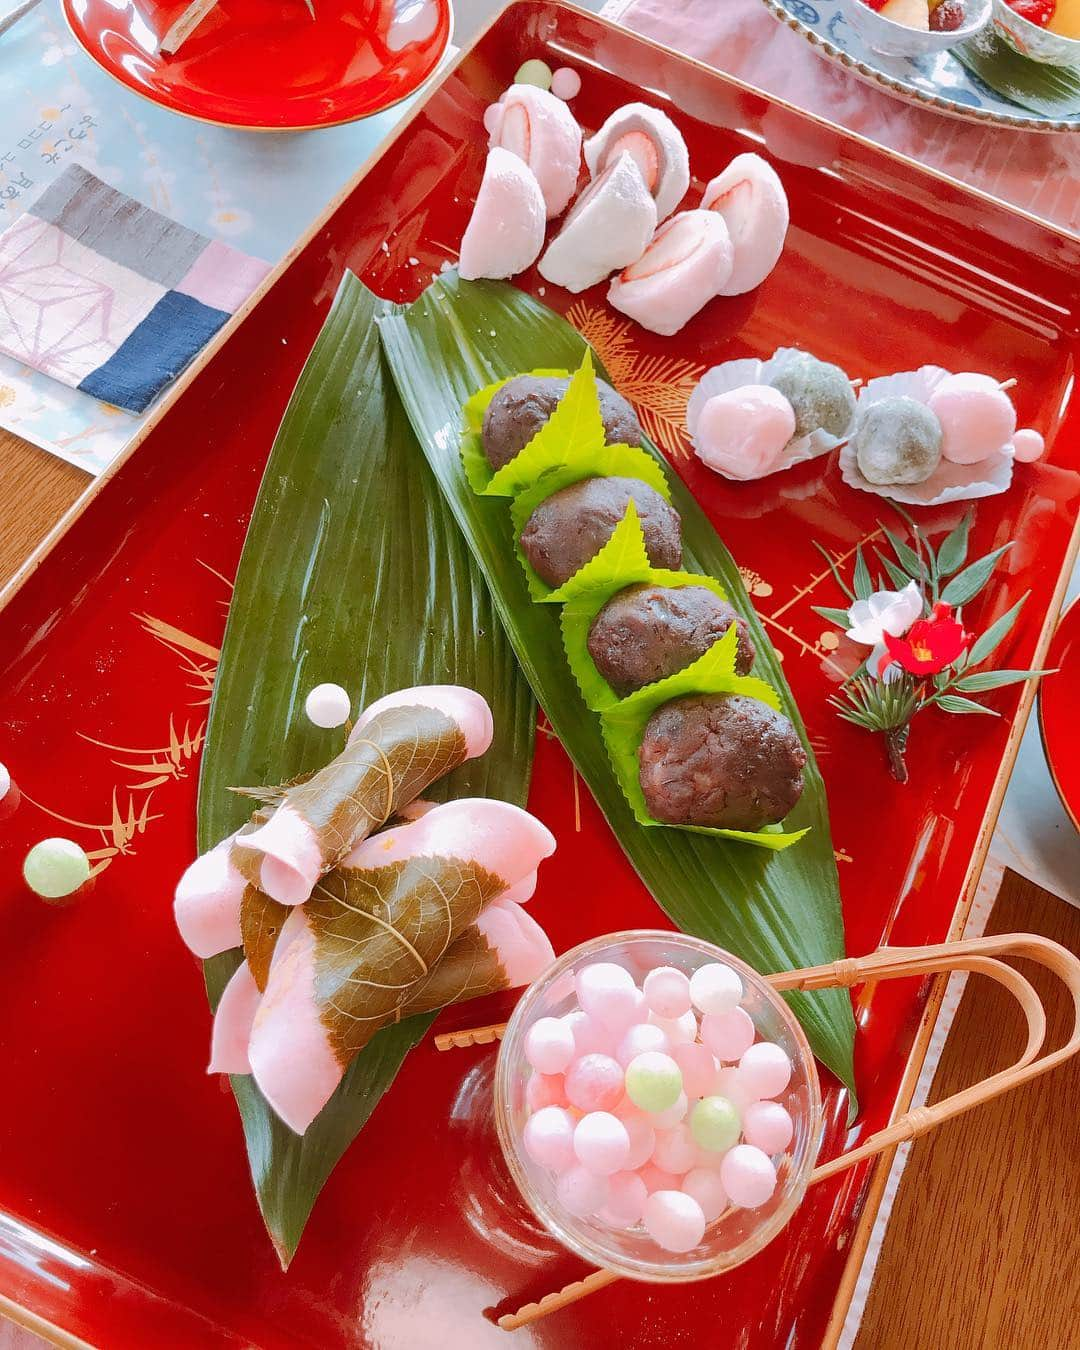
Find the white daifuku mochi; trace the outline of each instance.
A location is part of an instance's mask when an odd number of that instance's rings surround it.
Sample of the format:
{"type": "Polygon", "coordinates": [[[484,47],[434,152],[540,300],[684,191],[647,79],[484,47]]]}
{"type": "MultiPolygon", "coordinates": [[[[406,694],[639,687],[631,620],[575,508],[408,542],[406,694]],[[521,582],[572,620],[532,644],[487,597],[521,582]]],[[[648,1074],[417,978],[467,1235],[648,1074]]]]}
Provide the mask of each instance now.
{"type": "Polygon", "coordinates": [[[511,277],[531,266],[543,248],[546,218],[544,198],[536,178],[524,160],[507,150],[495,146],[489,152],[481,185],[460,249],[459,274],[467,281],[481,278],[504,279],[511,277]]]}
{"type": "Polygon", "coordinates": [[[667,336],[677,333],[708,301],[720,294],[732,271],[733,251],[726,224],[720,215],[699,209],[680,213],[661,225],[644,254],[612,281],[607,298],[613,306],[650,331],[667,336]]]}
{"type": "Polygon", "coordinates": [[[591,178],[595,178],[624,152],[632,156],[648,189],[655,200],[658,220],[663,221],[676,209],[689,187],[690,176],[688,151],[680,131],[666,114],[643,103],[635,102],[615,110],[595,135],[585,141],[584,154],[591,178]]]}
{"type": "Polygon", "coordinates": [[[759,286],[774,268],[782,253],[789,224],[788,200],[781,181],[772,166],[755,153],[744,153],[735,157],[723,172],[707,184],[702,199],[702,209],[714,211],[723,217],[732,242],[734,257],[732,272],[719,294],[730,296],[742,294],[759,286]]]}
{"type": "Polygon", "coordinates": [[[585,290],[641,257],[654,231],[657,217],[656,205],[632,156],[625,151],[585,189],[570,212],[560,232],[548,247],[539,264],[539,271],[546,280],[575,293],[585,290]]]}

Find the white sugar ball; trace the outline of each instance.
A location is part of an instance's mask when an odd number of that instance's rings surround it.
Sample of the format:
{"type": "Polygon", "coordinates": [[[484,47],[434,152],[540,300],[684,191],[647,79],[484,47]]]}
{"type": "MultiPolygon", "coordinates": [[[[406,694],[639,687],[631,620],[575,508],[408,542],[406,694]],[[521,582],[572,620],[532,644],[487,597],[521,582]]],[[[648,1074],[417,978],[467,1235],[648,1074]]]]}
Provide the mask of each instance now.
{"type": "Polygon", "coordinates": [[[730,1063],[738,1061],[755,1040],[756,1031],[753,1021],[743,1007],[736,1007],[727,1012],[706,1014],[702,1021],[701,1032],[703,1042],[720,1061],[730,1063]]]}
{"type": "Polygon", "coordinates": [[[560,1019],[544,1016],[531,1025],[527,1033],[524,1046],[525,1056],[532,1067],[542,1074],[559,1074],[565,1072],[575,1055],[575,1040],[572,1028],[560,1019]]]}
{"type": "Polygon", "coordinates": [[[697,1021],[693,1010],[689,1010],[678,1018],[664,1018],[653,1012],[649,1012],[648,1017],[649,1022],[662,1028],[672,1046],[680,1044],[688,1044],[693,1042],[697,1039],[698,1029],[697,1021]]]}
{"type": "Polygon", "coordinates": [[[774,1098],[784,1091],[791,1079],[791,1061],[781,1046],[771,1042],[763,1041],[750,1046],[739,1060],[739,1074],[746,1087],[757,1098],[774,1098]]]}
{"type": "Polygon", "coordinates": [[[645,1164],[651,1157],[655,1146],[655,1131],[650,1119],[632,1107],[628,1109],[620,1109],[619,1116],[627,1132],[629,1141],[629,1152],[624,1166],[626,1171],[633,1171],[645,1164]]]}
{"type": "Polygon", "coordinates": [[[523,1141],[526,1152],[535,1162],[556,1172],[563,1172],[575,1163],[574,1141],[575,1120],[567,1110],[558,1106],[546,1106],[535,1112],[524,1125],[523,1141]]]}
{"type": "Polygon", "coordinates": [[[645,976],[642,988],[649,1009],[660,1017],[667,1019],[680,1018],[690,1010],[691,1001],[689,980],[683,972],[673,967],[656,967],[645,976]]]}
{"type": "Polygon", "coordinates": [[[730,1011],[739,1005],[743,996],[742,982],[736,971],[723,963],[713,962],[699,967],[690,978],[690,995],[694,1005],[704,1014],[722,1014],[730,1011]]]}
{"type": "Polygon", "coordinates": [[[704,1235],[706,1223],[705,1216],[699,1203],[690,1195],[675,1190],[653,1192],[644,1203],[643,1222],[646,1230],[658,1245],[668,1251],[679,1253],[690,1251],[700,1243],[704,1235]]]}
{"type": "Polygon", "coordinates": [[[553,72],[551,81],[550,92],[557,97],[565,101],[571,100],[580,92],[582,81],[578,72],[568,67],[560,67],[553,72]]]}
{"type": "Polygon", "coordinates": [[[0,762],[0,801],[4,798],[10,790],[11,784],[11,779],[10,774],[6,766],[0,762]]]}
{"type": "Polygon", "coordinates": [[[641,994],[629,972],[623,967],[611,962],[595,962],[585,966],[576,973],[575,988],[580,1006],[589,1016],[608,1028],[621,1031],[645,1018],[639,1014],[642,1002],[641,994]]]}
{"type": "Polygon", "coordinates": [[[651,1051],[667,1054],[671,1048],[666,1034],[661,1027],[648,1023],[638,1023],[629,1028],[618,1043],[614,1056],[624,1068],[638,1055],[651,1051]]]}
{"type": "Polygon", "coordinates": [[[761,1150],[749,1144],[739,1144],[725,1154],[719,1170],[720,1179],[732,1203],[742,1208],[757,1208],[766,1202],[773,1194],[776,1184],[776,1173],[770,1158],[761,1150]]]}
{"type": "Polygon", "coordinates": [[[645,1183],[636,1172],[627,1170],[609,1177],[609,1194],[604,1206],[598,1217],[612,1228],[623,1229],[631,1228],[640,1221],[648,1195],[645,1183]]]}
{"type": "Polygon", "coordinates": [[[583,1116],[577,1123],[574,1133],[574,1151],[579,1162],[590,1171],[605,1176],[625,1169],[630,1153],[630,1137],[624,1123],[617,1116],[605,1111],[594,1111],[583,1116]]]}
{"type": "Polygon", "coordinates": [[[690,1171],[682,1180],[681,1189],[700,1205],[707,1222],[711,1222],[720,1216],[728,1207],[728,1198],[718,1172],[710,1168],[698,1167],[690,1171]]]}
{"type": "Polygon", "coordinates": [[[341,726],[349,719],[351,711],[351,701],[348,693],[342,686],[332,683],[325,683],[314,687],[308,694],[305,701],[305,712],[308,718],[315,726],[325,729],[333,729],[341,726]]]}

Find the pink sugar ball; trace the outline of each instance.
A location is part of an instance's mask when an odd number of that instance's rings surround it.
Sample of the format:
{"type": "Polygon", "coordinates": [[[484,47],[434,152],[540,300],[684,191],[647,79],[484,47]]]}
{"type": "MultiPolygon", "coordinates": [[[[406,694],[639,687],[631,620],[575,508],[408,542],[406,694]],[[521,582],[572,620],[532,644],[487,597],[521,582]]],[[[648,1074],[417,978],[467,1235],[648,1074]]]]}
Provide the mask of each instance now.
{"type": "Polygon", "coordinates": [[[593,1053],[582,1056],[572,1063],[565,1076],[565,1090],[569,1102],[583,1111],[609,1111],[618,1105],[624,1094],[624,1071],[617,1061],[605,1054],[593,1053]]]}
{"type": "Polygon", "coordinates": [[[598,1217],[613,1228],[624,1229],[632,1227],[640,1221],[648,1195],[646,1185],[635,1171],[628,1170],[612,1175],[609,1179],[609,1192],[607,1200],[598,1217]]]}
{"type": "Polygon", "coordinates": [[[720,1216],[728,1207],[728,1198],[717,1170],[697,1166],[683,1177],[681,1190],[695,1199],[700,1206],[707,1222],[711,1222],[720,1216]]]}
{"type": "Polygon", "coordinates": [[[772,472],[778,465],[785,447],[795,435],[796,419],[792,405],[778,390],[762,385],[746,385],[709,398],[701,408],[693,433],[695,453],[709,467],[737,480],[755,479],[772,472]]]}
{"type": "Polygon", "coordinates": [[[616,1047],[615,1057],[624,1068],[638,1055],[651,1051],[662,1053],[669,1053],[669,1044],[667,1036],[662,1028],[647,1022],[633,1024],[624,1034],[616,1047]]]}
{"type": "Polygon", "coordinates": [[[791,1116],[783,1106],[773,1101],[759,1101],[748,1105],[743,1116],[743,1132],[745,1141],[771,1156],[782,1153],[788,1146],[795,1130],[791,1116]]]}
{"type": "Polygon", "coordinates": [[[725,1154],[719,1172],[721,1181],[732,1204],[742,1208],[757,1208],[766,1202],[774,1193],[776,1182],[776,1173],[770,1158],[760,1148],[747,1144],[739,1144],[725,1154]]]}
{"type": "Polygon", "coordinates": [[[676,1176],[683,1176],[697,1165],[698,1147],[686,1123],[680,1123],[669,1129],[658,1131],[652,1157],[653,1164],[664,1171],[676,1176]]]}
{"type": "Polygon", "coordinates": [[[738,1065],[719,1069],[713,1091],[715,1095],[723,1096],[732,1103],[742,1115],[750,1104],[758,1099],[759,1095],[744,1078],[738,1065]]]}
{"type": "Polygon", "coordinates": [[[1045,450],[1045,441],[1042,435],[1036,430],[1032,428],[1024,428],[1016,431],[1012,439],[1015,459],[1020,462],[1033,462],[1038,460],[1043,454],[1045,450]]]}
{"type": "Polygon", "coordinates": [[[756,1032],[754,1024],[748,1013],[742,1007],[736,1007],[727,1012],[718,1014],[706,1014],[702,1021],[701,1033],[703,1042],[719,1060],[726,1062],[738,1061],[754,1041],[756,1032]]]}
{"type": "Polygon", "coordinates": [[[673,1105],[663,1110],[649,1113],[649,1120],[655,1130],[669,1129],[680,1123],[688,1115],[689,1103],[686,1091],[682,1090],[673,1105]]]}
{"type": "Polygon", "coordinates": [[[561,1074],[567,1069],[576,1052],[575,1041],[572,1028],[560,1019],[552,1017],[542,1017],[532,1024],[525,1037],[524,1050],[526,1058],[533,1068],[544,1074],[561,1074]]]}
{"type": "Polygon", "coordinates": [[[699,1244],[704,1236],[706,1221],[701,1207],[693,1197],[678,1190],[654,1192],[648,1196],[643,1213],[643,1222],[646,1230],[658,1245],[668,1251],[679,1253],[690,1251],[699,1244]]]}
{"type": "Polygon", "coordinates": [[[537,1163],[558,1172],[563,1172],[575,1163],[574,1140],[575,1123],[573,1117],[563,1108],[556,1106],[546,1106],[535,1112],[526,1123],[523,1134],[523,1141],[526,1152],[537,1163]]]}
{"type": "Polygon", "coordinates": [[[575,986],[579,1004],[584,1011],[605,1027],[621,1032],[635,1022],[644,1019],[636,1015],[640,1004],[640,994],[630,973],[621,966],[610,962],[595,962],[581,968],[575,976],[575,986]]]}
{"type": "Polygon", "coordinates": [[[578,72],[568,67],[561,67],[553,71],[550,91],[554,96],[564,101],[572,100],[580,92],[582,81],[578,72]]]}
{"type": "Polygon", "coordinates": [[[561,1020],[570,1027],[574,1038],[576,1055],[580,1056],[592,1053],[610,1053],[613,1048],[613,1038],[611,1032],[579,1008],[565,1015],[561,1020]]]}
{"type": "Polygon", "coordinates": [[[678,1177],[664,1171],[651,1162],[638,1169],[638,1173],[650,1194],[658,1191],[679,1189],[680,1181],[678,1177]]]}
{"type": "Polygon", "coordinates": [[[787,1087],[791,1077],[791,1061],[781,1046],[771,1042],[763,1041],[750,1046],[739,1061],[739,1072],[745,1086],[757,1099],[777,1097],[787,1087]]]}
{"type": "Polygon", "coordinates": [[[697,1039],[698,1029],[697,1019],[691,1009],[681,1016],[676,1018],[664,1018],[653,1012],[649,1012],[648,1017],[649,1022],[660,1027],[665,1033],[672,1046],[682,1043],[691,1043],[697,1039]]]}
{"type": "Polygon", "coordinates": [[[533,1072],[526,1085],[525,1096],[526,1103],[530,1111],[535,1112],[547,1106],[567,1106],[563,1074],[549,1075],[533,1072]]]}
{"type": "Polygon", "coordinates": [[[608,1178],[588,1170],[581,1165],[571,1167],[560,1176],[556,1186],[556,1195],[559,1203],[567,1212],[576,1217],[585,1217],[595,1213],[606,1204],[610,1190],[608,1178]]]}
{"type": "Polygon", "coordinates": [[[987,375],[965,372],[948,376],[939,383],[928,401],[929,408],[938,418],[942,427],[942,454],[945,459],[957,464],[974,464],[998,450],[1011,439],[1016,428],[1016,413],[1011,401],[995,379],[987,375]]]}
{"type": "Polygon", "coordinates": [[[666,1019],[680,1018],[691,1009],[689,979],[683,972],[671,966],[654,968],[645,977],[642,989],[649,1010],[666,1019]]]}
{"type": "Polygon", "coordinates": [[[495,134],[501,123],[503,108],[497,103],[492,103],[486,108],[483,117],[483,124],[485,129],[490,135],[495,134]]]}
{"type": "Polygon", "coordinates": [[[649,1120],[634,1107],[618,1116],[627,1131],[629,1142],[629,1152],[623,1168],[627,1171],[635,1171],[648,1161],[652,1156],[655,1145],[655,1131],[649,1120]]]}
{"type": "Polygon", "coordinates": [[[682,1072],[684,1089],[688,1098],[700,1098],[711,1093],[715,1080],[717,1069],[717,1064],[711,1051],[707,1046],[699,1043],[684,1044],[673,1047],[671,1054],[682,1072]]]}
{"type": "Polygon", "coordinates": [[[574,1151],[579,1162],[590,1171],[606,1176],[624,1169],[628,1160],[630,1149],[629,1134],[624,1124],[617,1116],[605,1111],[595,1111],[587,1114],[578,1121],[574,1131],[573,1143],[574,1151]]]}

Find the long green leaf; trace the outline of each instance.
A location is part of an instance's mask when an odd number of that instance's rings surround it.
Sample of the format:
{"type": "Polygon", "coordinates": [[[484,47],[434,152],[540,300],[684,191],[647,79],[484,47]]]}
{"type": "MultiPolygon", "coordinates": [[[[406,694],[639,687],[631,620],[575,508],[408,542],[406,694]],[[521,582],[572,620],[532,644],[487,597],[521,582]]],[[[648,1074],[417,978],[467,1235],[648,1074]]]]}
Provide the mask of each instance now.
{"type": "Polygon", "coordinates": [[[1008,543],[977,560],[955,575],[942,590],[940,599],[955,607],[959,607],[973,599],[989,581],[999,559],[1012,545],[1008,543]]]}
{"type": "Polygon", "coordinates": [[[974,666],[987,659],[1012,629],[1020,612],[1030,592],[1026,592],[1022,598],[996,621],[975,642],[968,653],[967,666],[974,666]]]}
{"type": "MultiPolygon", "coordinates": [[[[498,735],[488,756],[464,765],[428,795],[492,795],[524,805],[531,769],[536,708],[491,606],[490,597],[422,457],[383,364],[373,317],[382,303],[348,275],[288,406],[266,470],[238,571],[212,704],[199,792],[199,848],[205,849],[241,824],[252,805],[227,790],[234,783],[277,783],[324,764],[340,746],[343,733],[316,729],[302,714],[304,694],[315,684],[330,680],[348,688],[358,709],[387,691],[420,683],[458,682],[478,688],[492,705],[498,735]]],[[[283,1265],[291,1259],[322,1184],[392,1082],[407,1052],[428,1030],[430,1015],[381,1031],[357,1057],[331,1101],[301,1139],[276,1119],[249,1077],[233,1077],[260,1208],[283,1265]]],[[[208,991],[214,1005],[240,956],[230,952],[205,963],[208,991]]]]}
{"type": "MultiPolygon", "coordinates": [[[[839,893],[823,784],[813,758],[806,764],[804,797],[787,819],[786,828],[814,827],[798,846],[778,854],[684,831],[649,829],[637,823],[611,769],[595,715],[586,708],[564,657],[556,609],[531,603],[523,571],[515,558],[512,526],[505,504],[475,495],[465,480],[458,448],[464,402],[492,381],[539,365],[575,369],[583,358],[584,340],[560,317],[515,288],[501,283],[465,283],[450,271],[435,281],[411,307],[379,321],[385,352],[422,447],[491,588],[496,607],[536,695],[639,875],[672,920],[685,930],[711,938],[765,972],[832,961],[844,953],[839,893]]],[[[698,504],[676,475],[669,474],[673,503],[683,519],[684,567],[717,577],[751,626],[759,674],[781,692],[784,710],[806,736],[779,661],[746,596],[737,568],[698,504]]],[[[831,990],[791,998],[818,1056],[852,1089],[853,1016],[847,992],[831,990]]]]}

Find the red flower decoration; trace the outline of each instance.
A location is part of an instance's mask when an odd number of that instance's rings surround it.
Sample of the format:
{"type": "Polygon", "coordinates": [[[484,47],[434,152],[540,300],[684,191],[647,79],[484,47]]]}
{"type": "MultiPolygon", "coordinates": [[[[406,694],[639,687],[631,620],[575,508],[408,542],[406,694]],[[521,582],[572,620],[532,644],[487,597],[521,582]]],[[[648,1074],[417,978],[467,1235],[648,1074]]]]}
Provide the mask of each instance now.
{"type": "Polygon", "coordinates": [[[918,676],[934,675],[954,662],[972,641],[972,637],[954,617],[951,605],[940,601],[934,607],[930,618],[917,620],[903,637],[894,637],[887,633],[882,636],[890,656],[909,673],[918,676]]]}

